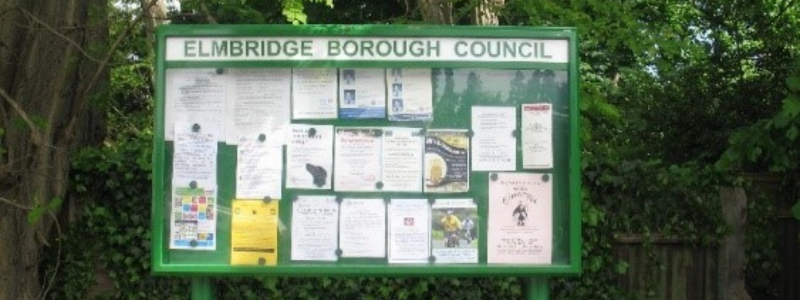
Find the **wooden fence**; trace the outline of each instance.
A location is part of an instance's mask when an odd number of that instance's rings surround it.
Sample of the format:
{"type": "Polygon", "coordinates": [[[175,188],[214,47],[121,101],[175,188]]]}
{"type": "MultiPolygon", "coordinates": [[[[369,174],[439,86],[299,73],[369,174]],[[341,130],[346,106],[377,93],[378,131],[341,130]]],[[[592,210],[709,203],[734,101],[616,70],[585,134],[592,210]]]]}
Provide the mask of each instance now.
{"type": "MultiPolygon", "coordinates": [[[[655,235],[650,237],[650,243],[646,243],[644,237],[637,235],[623,235],[617,235],[614,246],[614,255],[616,259],[627,262],[630,266],[627,273],[619,276],[617,280],[618,285],[635,299],[672,300],[732,300],[720,295],[719,280],[720,270],[725,268],[719,264],[720,248],[702,248],[686,244],[678,239],[655,235]]],[[[776,237],[776,247],[778,251],[778,261],[782,267],[777,279],[773,284],[778,295],[767,299],[770,300],[800,300],[800,222],[789,215],[789,209],[784,208],[779,211],[776,237]]],[[[768,191],[770,182],[755,181],[768,191]]],[[[768,300],[760,298],[751,298],[754,300],[768,300]]]]}

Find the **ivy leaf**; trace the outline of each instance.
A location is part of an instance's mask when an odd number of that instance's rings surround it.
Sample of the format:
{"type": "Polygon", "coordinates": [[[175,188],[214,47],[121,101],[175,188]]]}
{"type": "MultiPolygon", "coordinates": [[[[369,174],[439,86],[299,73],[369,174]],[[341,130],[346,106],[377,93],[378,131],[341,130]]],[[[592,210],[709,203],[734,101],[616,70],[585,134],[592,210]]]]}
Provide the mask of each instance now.
{"type": "Polygon", "coordinates": [[[27,222],[31,225],[35,225],[44,213],[45,212],[45,208],[41,206],[37,205],[26,215],[27,222]]]}
{"type": "Polygon", "coordinates": [[[798,200],[792,208],[791,211],[792,211],[792,215],[796,220],[800,220],[800,199],[798,199],[798,200]]]}
{"type": "Polygon", "coordinates": [[[786,135],[786,136],[789,140],[794,141],[796,138],[798,134],[798,130],[797,126],[793,125],[787,130],[786,135]]]}
{"type": "Polygon", "coordinates": [[[624,261],[619,261],[615,266],[615,272],[618,274],[623,274],[627,273],[628,267],[629,269],[629,265],[628,263],[624,261]]]}
{"type": "Polygon", "coordinates": [[[787,84],[790,90],[800,92],[800,77],[796,76],[792,76],[794,77],[789,77],[787,80],[787,84]]]}

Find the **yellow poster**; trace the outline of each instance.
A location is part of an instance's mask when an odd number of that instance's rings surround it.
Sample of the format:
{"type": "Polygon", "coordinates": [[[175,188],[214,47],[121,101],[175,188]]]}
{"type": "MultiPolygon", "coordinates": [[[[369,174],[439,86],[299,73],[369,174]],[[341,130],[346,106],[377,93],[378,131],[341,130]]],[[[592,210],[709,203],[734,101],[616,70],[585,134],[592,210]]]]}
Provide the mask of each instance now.
{"type": "Polygon", "coordinates": [[[267,202],[258,200],[235,200],[232,203],[231,213],[232,217],[231,236],[231,265],[276,265],[278,249],[277,228],[279,217],[279,201],[275,200],[267,202]]]}

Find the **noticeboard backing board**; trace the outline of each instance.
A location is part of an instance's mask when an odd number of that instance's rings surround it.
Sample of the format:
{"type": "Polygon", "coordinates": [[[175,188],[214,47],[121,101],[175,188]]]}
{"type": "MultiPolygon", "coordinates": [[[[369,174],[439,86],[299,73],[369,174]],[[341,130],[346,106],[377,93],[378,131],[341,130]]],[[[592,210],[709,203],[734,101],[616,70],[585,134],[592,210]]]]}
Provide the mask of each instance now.
{"type": "MultiPolygon", "coordinates": [[[[580,273],[580,176],[577,38],[573,28],[395,26],[281,26],[215,25],[211,26],[166,26],[159,28],[153,183],[153,271],[158,274],[253,274],[279,276],[360,275],[547,276],[580,273]],[[341,190],[352,182],[338,180],[349,174],[338,174],[337,158],[343,167],[345,148],[332,149],[327,188],[292,188],[287,183],[290,137],[281,137],[275,158],[279,156],[279,197],[248,201],[278,206],[276,224],[274,261],[253,265],[232,264],[232,230],[246,231],[234,224],[234,200],[243,189],[236,184],[244,157],[236,140],[245,119],[258,123],[257,113],[236,112],[229,103],[247,97],[230,90],[258,89],[266,85],[285,85],[288,79],[289,88],[254,92],[281,100],[292,115],[285,122],[295,126],[336,129],[334,136],[351,132],[378,132],[378,136],[405,128],[419,129],[426,141],[442,128],[463,131],[472,153],[467,154],[467,188],[449,193],[426,188],[386,191],[378,179],[374,188],[356,184],[341,190]],[[342,231],[342,201],[383,199],[383,257],[365,253],[348,258],[339,246],[332,260],[298,259],[300,248],[292,247],[293,226],[302,227],[293,216],[297,199],[328,197],[337,201],[336,246],[348,239],[342,231]],[[499,217],[491,217],[489,185],[517,174],[537,176],[550,186],[549,213],[545,246],[551,252],[548,263],[518,263],[490,257],[489,245],[499,246],[498,241],[490,242],[499,217]],[[410,263],[391,263],[388,212],[393,199],[426,199],[429,259],[410,263]],[[327,71],[335,76],[334,117],[301,117],[292,98],[297,96],[297,74],[304,70],[327,71]],[[481,136],[489,145],[498,139],[479,132],[478,116],[509,116],[513,114],[513,146],[511,167],[474,156],[481,136]],[[433,249],[441,249],[447,230],[435,221],[452,209],[475,219],[473,238],[454,238],[462,244],[469,239],[469,262],[443,263],[444,254],[433,255],[433,249]],[[522,136],[535,129],[523,123],[527,109],[547,108],[550,113],[550,163],[531,168],[522,136]],[[381,91],[377,98],[384,102],[375,109],[346,110],[350,96],[344,87],[351,72],[384,82],[382,87],[362,86],[358,89],[381,91]],[[175,141],[210,127],[205,124],[213,124],[214,149],[175,141]],[[182,245],[175,236],[176,224],[191,224],[193,232],[211,223],[210,233],[182,245]],[[391,111],[404,109],[399,104],[417,103],[412,97],[427,99],[431,109],[407,118],[391,111]],[[430,80],[416,87],[411,79],[398,85],[389,80],[401,76],[393,71],[420,72],[430,80]],[[211,203],[197,186],[214,186],[211,203]],[[193,164],[203,165],[203,155],[213,170],[189,170],[193,164]],[[247,82],[253,72],[268,77],[254,85],[247,82]],[[461,199],[470,199],[475,208],[465,208],[461,199]],[[207,250],[199,250],[210,235],[207,250]],[[194,104],[217,109],[196,108],[194,104]],[[413,96],[397,96],[403,91],[413,96]],[[218,92],[220,97],[207,96],[218,92]]],[[[426,184],[441,176],[424,162],[420,170],[426,184]]],[[[489,149],[483,155],[503,157],[489,149]]],[[[325,113],[311,109],[309,115],[325,113]]],[[[501,125],[486,121],[489,127],[501,125]]],[[[263,134],[253,138],[264,140],[263,134]]]]}

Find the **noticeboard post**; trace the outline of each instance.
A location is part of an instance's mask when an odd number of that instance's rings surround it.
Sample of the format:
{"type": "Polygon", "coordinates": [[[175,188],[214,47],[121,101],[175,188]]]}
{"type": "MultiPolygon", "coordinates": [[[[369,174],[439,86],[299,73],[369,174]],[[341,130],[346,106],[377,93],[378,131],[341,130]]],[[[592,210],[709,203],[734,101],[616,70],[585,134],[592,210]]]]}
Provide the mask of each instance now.
{"type": "Polygon", "coordinates": [[[581,267],[577,36],[572,28],[401,26],[214,26],[163,26],[158,32],[156,131],[154,141],[153,202],[153,273],[194,275],[193,297],[209,297],[207,276],[242,275],[279,276],[530,276],[529,298],[547,299],[547,277],[579,274],[581,267]]]}

